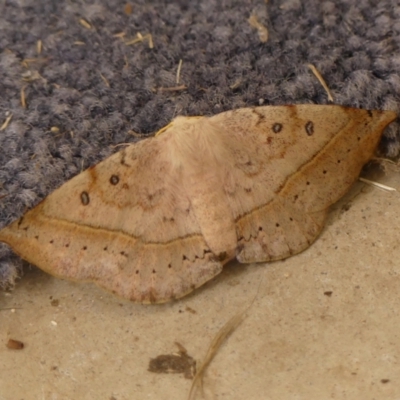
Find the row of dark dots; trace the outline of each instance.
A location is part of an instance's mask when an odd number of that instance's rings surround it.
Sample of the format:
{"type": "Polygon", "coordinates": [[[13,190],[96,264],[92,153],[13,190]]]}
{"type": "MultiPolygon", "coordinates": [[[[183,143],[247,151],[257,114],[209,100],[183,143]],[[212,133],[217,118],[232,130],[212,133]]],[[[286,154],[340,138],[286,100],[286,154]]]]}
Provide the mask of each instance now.
{"type": "MultiPolygon", "coordinates": [[[[323,170],[323,174],[326,175],[328,171],[327,170],[323,170]]],[[[358,136],[357,139],[357,141],[360,141],[361,139],[362,138],[358,136]]],[[[337,161],[338,165],[339,163],[340,165],[341,161],[339,158],[337,161]]],[[[351,149],[349,149],[348,148],[347,153],[350,153],[351,151],[351,149]]],[[[308,181],[305,183],[308,185],[310,185],[310,182],[308,181]]],[[[298,196],[297,194],[295,197],[295,201],[298,197],[298,196]]]]}
{"type": "MultiPolygon", "coordinates": [[[[120,254],[124,256],[128,256],[128,254],[123,251],[121,251],[120,254]]],[[[188,259],[185,254],[182,257],[182,261],[188,260],[188,259]]],[[[82,250],[86,251],[88,248],[87,246],[83,246],[82,250]]],[[[206,250],[205,251],[204,249],[203,254],[209,253],[212,251],[206,250]]],[[[54,242],[54,240],[53,239],[48,242],[51,244],[55,243],[54,242]]],[[[103,248],[103,251],[107,251],[108,249],[107,245],[106,247],[103,248]]],[[[169,263],[168,266],[169,269],[173,268],[172,267],[171,263],[169,263]]],[[[69,247],[69,243],[68,243],[64,246],[67,248],[69,247]]],[[[155,268],[154,270],[153,268],[152,273],[155,274],[156,272],[155,268]]],[[[37,234],[34,238],[39,239],[39,237],[37,234]]],[[[139,274],[139,270],[136,270],[135,273],[138,274],[139,274]]],[[[199,259],[199,258],[196,254],[195,259],[199,259]]],[[[276,226],[279,227],[279,225],[277,222],[276,226]]],[[[262,227],[260,227],[259,230],[262,230],[262,227]]]]}
{"type": "MultiPolygon", "coordinates": [[[[185,256],[187,255],[183,255],[182,257],[182,261],[188,260],[189,259],[185,256]]],[[[203,252],[204,254],[212,252],[209,250],[204,250],[203,252]]],[[[172,269],[172,266],[170,262],[168,265],[168,269],[172,269]]],[[[152,271],[153,275],[154,273],[155,275],[156,271],[154,268],[152,271]]],[[[136,270],[135,273],[138,274],[139,274],[139,270],[136,270]]],[[[196,254],[195,259],[199,259],[199,258],[196,254]]]]}
{"type": "MultiPolygon", "coordinates": [[[[126,252],[122,251],[119,253],[124,256],[128,257],[128,255],[126,252]]],[[[188,259],[185,254],[182,257],[182,261],[188,260],[188,259]]],[[[103,251],[107,251],[108,249],[107,245],[106,247],[103,248],[103,251]]],[[[169,263],[168,266],[169,269],[173,268],[172,267],[171,263],[169,263]]],[[[87,246],[85,246],[81,249],[83,250],[87,250],[87,246]]],[[[211,251],[204,250],[204,254],[208,253],[211,251]]],[[[54,240],[50,240],[49,243],[52,244],[54,243],[54,240]]],[[[69,247],[69,243],[68,243],[64,246],[68,248],[69,247]]],[[[39,239],[39,236],[37,235],[36,234],[35,239],[39,239]]],[[[136,274],[139,274],[139,270],[136,270],[136,274]]],[[[152,273],[156,273],[157,272],[153,269],[152,273]]],[[[197,259],[199,258],[196,254],[195,258],[197,259]]]]}
{"type": "MultiPolygon", "coordinates": [[[[119,253],[124,256],[128,257],[128,254],[126,252],[122,251],[119,253]]],[[[107,245],[106,247],[103,248],[103,251],[107,251],[108,249],[107,245]]],[[[87,250],[87,246],[85,246],[81,249],[83,250],[87,250]]],[[[48,243],[53,244],[54,242],[54,240],[50,240],[50,242],[48,243]]],[[[69,243],[68,243],[64,246],[68,248],[69,247],[69,243]]],[[[136,274],[139,274],[139,270],[135,270],[136,274]]],[[[157,272],[153,269],[152,273],[156,273],[157,272]]],[[[36,239],[39,239],[39,236],[35,236],[36,239]]],[[[168,267],[170,268],[172,267],[170,263],[168,267]]]]}
{"type": "MultiPolygon", "coordinates": [[[[259,226],[258,230],[261,231],[263,231],[263,227],[261,226],[259,226]]],[[[281,226],[279,225],[281,224],[277,223],[274,225],[278,228],[281,226]]],[[[290,217],[290,221],[293,221],[293,219],[294,218],[290,217]]]]}
{"type": "MultiPolygon", "coordinates": [[[[120,254],[127,257],[129,256],[129,254],[123,251],[121,251],[120,254]]],[[[83,250],[87,250],[88,248],[87,246],[83,246],[82,249],[83,250]]],[[[103,248],[103,251],[107,251],[108,249],[107,245],[106,247],[103,248]]],[[[68,243],[64,245],[67,248],[71,245],[68,243]]],[[[54,242],[53,238],[52,240],[49,241],[50,244],[53,244],[54,242]]],[[[35,239],[39,239],[39,236],[37,235],[36,234],[35,239]]]]}
{"type": "MultiPolygon", "coordinates": [[[[263,227],[261,226],[259,226],[258,229],[259,232],[262,232],[263,231],[263,227]]],[[[245,238],[242,236],[238,238],[238,241],[242,240],[245,238]]],[[[274,225],[278,228],[281,226],[279,225],[281,224],[277,223],[274,225]]],[[[293,218],[291,217],[289,217],[289,219],[292,223],[293,222],[293,218]]]]}

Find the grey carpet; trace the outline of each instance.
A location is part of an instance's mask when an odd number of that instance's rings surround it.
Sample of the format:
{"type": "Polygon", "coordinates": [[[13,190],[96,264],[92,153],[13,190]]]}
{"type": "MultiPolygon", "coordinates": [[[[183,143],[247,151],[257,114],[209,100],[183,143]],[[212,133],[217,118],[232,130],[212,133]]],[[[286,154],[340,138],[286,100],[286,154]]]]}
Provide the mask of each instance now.
{"type": "MultiPolygon", "coordinates": [[[[152,133],[166,124],[176,115],[210,115],[234,108],[264,104],[327,103],[326,93],[307,67],[307,63],[312,63],[320,70],[332,91],[336,103],[363,108],[399,110],[400,78],[400,2],[395,0],[342,0],[332,1],[310,0],[252,0],[154,1],[136,0],[128,7],[124,1],[108,0],[87,1],[35,0],[0,0],[0,125],[12,114],[8,127],[0,132],[0,227],[8,223],[36,204],[54,189],[79,172],[117,150],[113,145],[138,140],[132,131],[144,134],[152,133]],[[269,36],[267,43],[261,41],[257,30],[247,20],[254,14],[260,23],[268,28],[269,36]],[[148,40],[129,45],[125,43],[137,37],[137,33],[152,35],[154,47],[150,49],[148,40]],[[179,59],[182,63],[179,85],[185,85],[187,90],[167,91],[159,89],[175,87],[179,59]],[[21,104],[21,89],[26,96],[26,109],[21,104]],[[42,41],[42,52],[38,54],[38,40],[42,41]],[[125,32],[124,38],[115,35],[125,32]]],[[[22,262],[5,245],[0,244],[0,287],[12,284],[19,273],[22,262]]],[[[393,123],[382,142],[381,149],[386,155],[396,156],[399,151],[398,125],[393,123]]]]}

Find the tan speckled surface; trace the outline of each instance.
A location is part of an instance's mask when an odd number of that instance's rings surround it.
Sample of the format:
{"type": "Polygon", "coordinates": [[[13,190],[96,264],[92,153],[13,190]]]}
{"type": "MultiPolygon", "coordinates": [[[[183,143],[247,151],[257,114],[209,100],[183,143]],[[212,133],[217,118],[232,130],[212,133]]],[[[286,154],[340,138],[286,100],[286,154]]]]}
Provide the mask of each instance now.
{"type": "MultiPolygon", "coordinates": [[[[195,360],[201,360],[214,336],[227,321],[251,302],[262,279],[258,295],[247,317],[224,344],[207,371],[204,388],[207,399],[251,400],[262,399],[342,399],[400,399],[400,317],[399,313],[400,261],[400,195],[359,184],[347,198],[351,207],[346,212],[338,205],[321,237],[309,250],[288,260],[267,265],[229,265],[221,276],[182,300],[167,305],[143,306],[121,300],[89,284],[77,284],[55,279],[36,269],[29,270],[12,293],[0,292],[0,308],[16,308],[0,311],[0,400],[29,399],[100,399],[109,400],[156,399],[186,399],[191,381],[178,374],[156,374],[147,371],[150,358],[176,352],[175,340],[181,343],[195,360]],[[21,340],[26,345],[23,350],[10,350],[5,346],[9,338],[21,340]],[[58,306],[50,305],[53,299],[59,300],[58,306]]],[[[400,190],[399,175],[394,170],[380,180],[400,190]]]]}

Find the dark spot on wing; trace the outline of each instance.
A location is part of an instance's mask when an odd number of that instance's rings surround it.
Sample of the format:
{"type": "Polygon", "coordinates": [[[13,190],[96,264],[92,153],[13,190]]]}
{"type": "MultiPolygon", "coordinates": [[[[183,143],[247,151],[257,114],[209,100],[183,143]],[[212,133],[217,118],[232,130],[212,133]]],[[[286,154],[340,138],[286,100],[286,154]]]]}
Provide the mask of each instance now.
{"type": "Polygon", "coordinates": [[[308,121],[305,126],[305,130],[306,130],[308,136],[312,136],[314,132],[314,123],[312,121],[308,121]]]}
{"type": "Polygon", "coordinates": [[[109,178],[111,179],[109,180],[112,185],[117,185],[119,182],[119,177],[117,175],[113,175],[109,178]]]}
{"type": "Polygon", "coordinates": [[[274,133],[278,133],[281,132],[282,128],[283,130],[283,125],[280,123],[275,123],[274,125],[273,123],[272,129],[274,133]]]}
{"type": "Polygon", "coordinates": [[[88,205],[90,201],[89,194],[85,191],[83,191],[80,196],[81,202],[84,206],[88,205]]]}

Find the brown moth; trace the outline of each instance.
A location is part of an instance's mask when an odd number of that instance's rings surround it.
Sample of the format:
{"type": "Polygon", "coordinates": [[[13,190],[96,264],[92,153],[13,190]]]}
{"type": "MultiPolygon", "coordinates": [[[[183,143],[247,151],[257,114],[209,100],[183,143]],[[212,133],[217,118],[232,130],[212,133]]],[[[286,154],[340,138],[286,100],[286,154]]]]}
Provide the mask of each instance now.
{"type": "Polygon", "coordinates": [[[240,263],[264,262],[282,259],[303,251],[315,240],[323,228],[328,208],[345,194],[358,176],[363,165],[371,158],[385,127],[397,117],[392,111],[370,111],[333,105],[292,105],[248,108],[225,112],[211,117],[178,117],[157,136],[133,144],[80,174],[64,184],[21,218],[0,231],[0,240],[8,244],[23,258],[57,277],[80,281],[92,281],[118,295],[142,303],[159,303],[184,296],[220,273],[224,264],[236,257],[240,263]]]}

